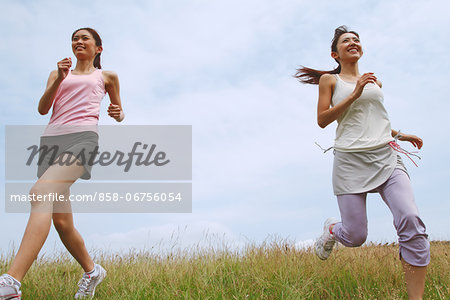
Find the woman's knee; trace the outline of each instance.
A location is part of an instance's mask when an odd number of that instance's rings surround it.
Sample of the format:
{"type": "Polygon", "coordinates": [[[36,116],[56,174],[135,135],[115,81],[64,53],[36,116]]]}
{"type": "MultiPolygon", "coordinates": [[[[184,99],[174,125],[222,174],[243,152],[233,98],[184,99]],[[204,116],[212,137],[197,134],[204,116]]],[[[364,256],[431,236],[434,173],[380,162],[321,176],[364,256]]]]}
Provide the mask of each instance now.
{"type": "Polygon", "coordinates": [[[351,247],[358,247],[362,245],[366,240],[368,232],[367,227],[362,225],[360,226],[353,226],[349,228],[344,228],[344,233],[345,241],[344,245],[351,247]]]}
{"type": "Polygon", "coordinates": [[[338,229],[336,233],[338,238],[336,239],[343,244],[348,247],[358,247],[362,245],[366,240],[368,234],[367,227],[362,225],[360,226],[355,226],[350,228],[346,226],[339,227],[337,224],[338,227],[334,227],[338,229]]]}
{"type": "Polygon", "coordinates": [[[358,247],[362,245],[366,241],[367,237],[367,231],[361,230],[349,234],[349,239],[353,247],[358,247]]]}
{"type": "Polygon", "coordinates": [[[29,195],[34,199],[38,198],[39,195],[41,197],[46,194],[47,192],[45,188],[41,183],[37,182],[30,188],[29,195]]]}
{"type": "Polygon", "coordinates": [[[55,228],[58,232],[59,233],[63,233],[69,231],[73,229],[73,224],[72,219],[66,216],[63,216],[67,214],[53,214],[53,223],[55,228]]]}
{"type": "Polygon", "coordinates": [[[54,200],[53,198],[55,195],[57,191],[56,187],[50,183],[46,182],[41,182],[39,179],[31,188],[29,192],[29,196],[30,195],[32,199],[42,202],[54,200]]]}
{"type": "Polygon", "coordinates": [[[37,183],[30,189],[29,194],[31,200],[30,202],[32,210],[32,212],[38,212],[47,213],[52,211],[53,204],[51,200],[48,196],[49,195],[49,191],[45,187],[38,183],[37,183]]]}

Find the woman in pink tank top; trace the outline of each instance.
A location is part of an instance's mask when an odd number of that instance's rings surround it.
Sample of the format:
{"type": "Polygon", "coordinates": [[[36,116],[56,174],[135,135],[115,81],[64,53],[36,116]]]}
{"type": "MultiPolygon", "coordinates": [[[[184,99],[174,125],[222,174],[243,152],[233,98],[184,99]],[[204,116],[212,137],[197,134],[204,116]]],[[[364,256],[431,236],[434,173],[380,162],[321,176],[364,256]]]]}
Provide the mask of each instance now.
{"type": "MultiPolygon", "coordinates": [[[[41,146],[58,146],[58,152],[56,156],[60,157],[75,155],[81,151],[88,153],[94,149],[98,143],[97,126],[101,101],[107,92],[111,102],[108,109],[108,115],[120,123],[124,118],[119,91],[119,82],[117,74],[111,71],[102,71],[100,63],[100,56],[103,49],[101,38],[95,30],[90,28],[82,28],[75,31],[72,35],[72,50],[77,60],[75,68],[71,71],[72,63],[71,58],[65,58],[57,63],[58,69],[51,72],[47,83],[47,87],[39,102],[38,110],[40,114],[46,115],[53,106],[51,119],[41,139],[41,146]]],[[[36,258],[48,235],[52,221],[64,245],[85,271],[78,284],[79,288],[74,298],[90,297],[94,295],[95,288],[103,279],[106,275],[106,271],[99,265],[94,263],[87,250],[81,236],[74,226],[69,198],[70,192],[70,187],[78,178],[89,179],[91,167],[88,162],[74,163],[70,165],[56,164],[46,155],[38,169],[38,180],[30,191],[30,195],[48,195],[52,193],[64,196],[65,201],[51,203],[31,202],[32,208],[27,226],[19,249],[8,272],[0,276],[0,299],[21,299],[20,282],[36,258]]]]}

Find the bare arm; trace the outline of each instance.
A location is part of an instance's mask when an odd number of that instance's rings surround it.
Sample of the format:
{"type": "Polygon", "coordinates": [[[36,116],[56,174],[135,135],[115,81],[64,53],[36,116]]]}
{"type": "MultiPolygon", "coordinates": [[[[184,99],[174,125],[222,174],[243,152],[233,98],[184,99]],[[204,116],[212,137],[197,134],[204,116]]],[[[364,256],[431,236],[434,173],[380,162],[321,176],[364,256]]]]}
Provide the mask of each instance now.
{"type": "Polygon", "coordinates": [[[58,69],[51,72],[48,79],[46,89],[38,104],[38,110],[41,115],[46,115],[52,106],[57,91],[61,83],[65,78],[70,70],[71,64],[71,58],[65,58],[57,63],[58,69]]]}
{"type": "MultiPolygon", "coordinates": [[[[421,149],[423,145],[423,140],[420,138],[414,135],[401,133],[400,134],[397,138],[401,141],[408,141],[415,147],[419,149],[421,149]]],[[[392,129],[391,132],[392,137],[393,137],[397,136],[399,132],[395,130],[392,129]]]]}
{"type": "Polygon", "coordinates": [[[331,107],[331,100],[334,88],[336,83],[336,79],[333,75],[327,74],[321,76],[319,82],[319,96],[317,114],[318,125],[322,128],[324,128],[337,119],[349,108],[351,104],[359,98],[362,93],[364,86],[368,83],[376,83],[377,80],[373,73],[364,73],[358,80],[356,86],[354,90],[350,95],[333,107],[331,107]]]}
{"type": "Polygon", "coordinates": [[[115,72],[109,71],[103,71],[103,73],[105,84],[105,88],[109,96],[111,103],[108,109],[108,115],[113,118],[118,122],[120,122],[124,119],[125,115],[124,115],[121,103],[120,94],[120,88],[118,76],[115,72]]]}

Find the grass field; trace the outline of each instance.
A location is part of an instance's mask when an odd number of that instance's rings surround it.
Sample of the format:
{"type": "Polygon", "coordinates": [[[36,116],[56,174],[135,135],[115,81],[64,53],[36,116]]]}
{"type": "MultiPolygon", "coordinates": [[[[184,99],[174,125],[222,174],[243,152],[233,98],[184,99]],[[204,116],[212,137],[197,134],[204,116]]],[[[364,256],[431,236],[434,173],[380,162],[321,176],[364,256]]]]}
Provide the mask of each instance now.
{"type": "MultiPolygon", "coordinates": [[[[164,256],[145,252],[131,251],[125,255],[119,255],[96,253],[95,258],[109,273],[97,290],[95,299],[407,299],[401,264],[398,259],[398,245],[369,245],[358,248],[338,247],[327,261],[321,261],[316,257],[311,249],[296,250],[293,243],[282,241],[274,241],[256,245],[249,245],[240,253],[227,250],[203,249],[181,251],[177,250],[164,256]]],[[[82,270],[77,263],[66,254],[49,257],[43,256],[35,262],[22,283],[23,299],[73,299],[82,270]]],[[[450,299],[449,262],[450,242],[431,242],[431,263],[428,270],[425,295],[426,299],[450,299]]],[[[6,270],[11,260],[11,256],[2,256],[0,260],[1,271],[6,270]]]]}

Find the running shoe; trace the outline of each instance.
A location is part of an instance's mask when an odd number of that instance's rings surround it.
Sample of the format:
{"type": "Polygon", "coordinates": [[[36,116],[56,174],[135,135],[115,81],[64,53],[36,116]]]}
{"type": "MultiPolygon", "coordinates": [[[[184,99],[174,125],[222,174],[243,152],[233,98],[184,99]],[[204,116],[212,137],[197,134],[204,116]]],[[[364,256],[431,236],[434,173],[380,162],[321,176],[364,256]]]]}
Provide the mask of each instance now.
{"type": "Polygon", "coordinates": [[[335,240],[333,236],[330,232],[330,226],[339,222],[336,218],[330,217],[325,221],[322,235],[315,241],[315,245],[314,246],[316,255],[322,260],[326,260],[329,256],[335,244],[335,240]]]}
{"type": "Polygon", "coordinates": [[[84,273],[78,284],[79,289],[75,295],[75,299],[89,298],[93,297],[95,293],[95,289],[102,281],[106,276],[106,272],[100,265],[96,264],[94,266],[94,272],[90,275],[86,273],[84,273]]]}
{"type": "Polygon", "coordinates": [[[21,296],[20,285],[17,284],[13,278],[13,277],[8,274],[4,274],[0,276],[0,300],[12,300],[21,299],[21,296]]]}

